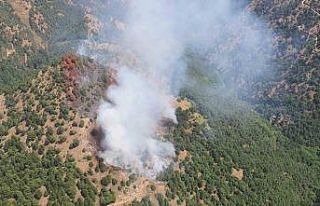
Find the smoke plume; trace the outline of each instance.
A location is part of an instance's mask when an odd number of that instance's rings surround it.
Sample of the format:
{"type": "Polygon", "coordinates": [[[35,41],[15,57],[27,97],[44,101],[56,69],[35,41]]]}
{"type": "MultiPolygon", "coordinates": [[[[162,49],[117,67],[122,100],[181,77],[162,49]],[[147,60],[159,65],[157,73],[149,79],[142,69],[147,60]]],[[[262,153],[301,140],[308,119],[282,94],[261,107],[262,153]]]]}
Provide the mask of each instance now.
{"type": "MultiPolygon", "coordinates": [[[[122,19],[125,23],[125,27],[117,43],[126,52],[132,54],[136,60],[136,64],[126,64],[122,62],[117,62],[117,84],[112,85],[107,89],[108,102],[102,102],[98,114],[98,120],[105,133],[104,146],[106,150],[101,153],[101,157],[109,164],[129,169],[136,173],[153,178],[170,164],[175,154],[173,144],[160,139],[157,135],[161,119],[170,119],[176,123],[175,109],[172,103],[172,96],[178,95],[179,89],[187,82],[185,54],[187,50],[193,50],[205,55],[207,60],[211,65],[206,72],[211,72],[215,70],[223,70],[225,74],[236,72],[241,73],[245,78],[246,74],[262,73],[261,65],[265,64],[266,56],[270,50],[266,47],[269,43],[269,32],[263,24],[238,5],[230,0],[133,0],[126,3],[126,12],[122,19]]],[[[107,19],[99,19],[103,21],[110,21],[107,19]]]]}

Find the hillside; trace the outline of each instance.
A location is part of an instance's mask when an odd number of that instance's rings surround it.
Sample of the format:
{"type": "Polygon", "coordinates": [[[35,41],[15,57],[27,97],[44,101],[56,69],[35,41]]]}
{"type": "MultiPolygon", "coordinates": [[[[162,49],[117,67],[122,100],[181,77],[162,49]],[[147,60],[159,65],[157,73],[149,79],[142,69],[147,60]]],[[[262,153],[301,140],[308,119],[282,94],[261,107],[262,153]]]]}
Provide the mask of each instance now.
{"type": "Polygon", "coordinates": [[[84,11],[76,5],[70,4],[63,0],[55,1],[41,1],[14,0],[10,1],[0,1],[0,24],[1,30],[0,34],[1,50],[1,61],[0,92],[9,92],[15,89],[25,87],[28,82],[36,75],[37,71],[42,68],[58,55],[67,51],[71,48],[71,45],[62,50],[54,46],[59,42],[63,42],[82,39],[86,39],[87,27],[84,18],[84,11]],[[51,55],[52,52],[56,55],[51,55]]]}
{"type": "MultiPolygon", "coordinates": [[[[170,102],[176,109],[177,123],[164,119],[157,131],[161,141],[171,141],[176,155],[171,164],[154,179],[132,173],[132,171],[106,164],[100,153],[109,148],[103,140],[106,132],[98,117],[99,107],[103,101],[115,105],[107,89],[113,86],[119,86],[117,71],[113,68],[123,63],[130,66],[140,64],[135,55],[127,51],[117,44],[127,26],[122,20],[128,1],[94,0],[0,0],[0,205],[134,205],[163,205],[320,205],[320,199],[320,2],[313,0],[270,1],[266,0],[244,1],[243,7],[272,29],[274,52],[265,66],[265,73],[257,78],[245,79],[245,73],[233,73],[228,66],[222,71],[208,63],[205,55],[188,50],[184,55],[187,82],[170,102]]],[[[230,52],[233,62],[233,42],[222,41],[216,48],[230,52]]],[[[138,101],[129,103],[138,108],[138,101]]],[[[143,89],[139,95],[147,94],[143,89]]],[[[153,80],[161,82],[161,77],[153,80]]],[[[141,114],[136,114],[137,121],[141,114]]],[[[257,53],[264,49],[259,47],[257,53]]]]}
{"type": "Polygon", "coordinates": [[[318,194],[317,186],[319,177],[318,173],[319,169],[318,152],[317,148],[304,147],[291,141],[249,108],[245,103],[235,100],[230,102],[230,97],[216,93],[205,96],[195,91],[188,91],[185,95],[190,98],[195,106],[207,119],[207,124],[190,120],[193,116],[194,108],[184,111],[178,110],[179,125],[170,138],[174,141],[177,148],[177,153],[187,153],[187,157],[180,162],[178,169],[173,168],[164,175],[163,179],[167,181],[170,189],[167,193],[167,197],[176,201],[192,205],[202,204],[207,205],[295,205],[312,205],[318,194]],[[188,131],[192,127],[192,134],[188,131]]]}
{"type": "MultiPolygon", "coordinates": [[[[27,91],[1,97],[1,130],[2,160],[1,199],[5,202],[10,201],[19,204],[38,202],[42,205],[48,203],[83,202],[86,206],[101,201],[113,201],[125,203],[145,197],[144,202],[155,201],[158,194],[162,194],[161,201],[167,201],[171,204],[185,204],[190,205],[203,203],[208,205],[217,204],[250,204],[253,199],[260,204],[282,204],[287,203],[309,205],[315,200],[319,177],[317,172],[320,166],[316,148],[301,146],[291,141],[253,111],[243,102],[229,96],[222,97],[214,93],[210,96],[204,96],[198,91],[189,88],[181,95],[189,99],[181,100],[177,113],[180,124],[166,137],[176,143],[177,163],[159,178],[166,182],[154,182],[141,177],[130,176],[125,171],[105,165],[96,157],[97,148],[91,132],[95,127],[95,121],[91,118],[94,104],[82,102],[83,108],[79,106],[78,98],[82,99],[91,94],[99,95],[99,89],[104,83],[102,79],[93,84],[73,88],[75,92],[69,93],[70,81],[65,70],[65,60],[40,72],[27,91]],[[26,180],[28,188],[23,187],[26,180]]],[[[99,71],[99,67],[87,61],[73,57],[79,66],[81,75],[99,71]]]]}
{"type": "MultiPolygon", "coordinates": [[[[11,95],[1,96],[1,125],[0,129],[1,141],[1,171],[2,171],[0,196],[3,204],[11,203],[21,205],[26,205],[39,203],[40,205],[55,204],[59,205],[72,203],[90,205],[98,204],[105,205],[114,201],[128,203],[136,199],[140,199],[147,195],[154,196],[158,193],[164,193],[165,187],[164,183],[151,181],[145,178],[131,175],[120,169],[104,165],[97,155],[97,149],[96,142],[91,134],[96,125],[90,114],[90,109],[95,106],[90,103],[84,104],[85,108],[78,107],[74,97],[85,98],[82,93],[90,94],[94,86],[99,87],[100,80],[94,85],[83,85],[79,89],[84,92],[72,93],[68,91],[75,89],[71,87],[64,62],[52,65],[38,74],[27,91],[23,92],[19,91],[11,95]]],[[[98,69],[90,62],[78,68],[80,73],[85,68],[85,73],[92,66],[91,72],[98,69]]],[[[76,59],[80,66],[80,59],[76,59]]],[[[94,94],[99,95],[95,90],[94,94]]]]}
{"type": "MultiPolygon", "coordinates": [[[[94,105],[89,103],[83,108],[73,106],[78,104],[75,100],[93,94],[99,95],[99,88],[106,84],[101,80],[96,80],[94,92],[90,92],[94,85],[81,86],[80,90],[85,92],[69,93],[70,85],[69,78],[65,79],[65,60],[40,72],[26,93],[19,91],[11,95],[1,96],[1,143],[2,161],[1,198],[4,202],[14,202],[18,204],[39,203],[44,206],[48,202],[57,204],[82,202],[86,205],[111,201],[122,203],[129,203],[135,199],[155,203],[157,197],[172,204],[185,204],[190,205],[202,202],[207,205],[216,204],[249,204],[253,201],[260,204],[280,204],[287,203],[309,205],[316,197],[316,188],[319,183],[319,163],[316,148],[306,147],[295,144],[251,110],[249,106],[235,98],[231,103],[229,97],[213,93],[209,96],[202,96],[201,92],[188,89],[181,95],[189,98],[181,101],[177,112],[179,123],[171,134],[167,135],[175,144],[178,157],[176,166],[164,173],[161,178],[165,182],[154,182],[141,177],[131,176],[124,171],[104,164],[96,158],[97,146],[90,132],[96,127],[90,112],[94,105]],[[27,189],[23,186],[27,180],[27,189]]],[[[79,72],[94,72],[98,67],[86,60],[76,59],[79,72]]],[[[75,87],[75,92],[80,88],[75,87]]]]}

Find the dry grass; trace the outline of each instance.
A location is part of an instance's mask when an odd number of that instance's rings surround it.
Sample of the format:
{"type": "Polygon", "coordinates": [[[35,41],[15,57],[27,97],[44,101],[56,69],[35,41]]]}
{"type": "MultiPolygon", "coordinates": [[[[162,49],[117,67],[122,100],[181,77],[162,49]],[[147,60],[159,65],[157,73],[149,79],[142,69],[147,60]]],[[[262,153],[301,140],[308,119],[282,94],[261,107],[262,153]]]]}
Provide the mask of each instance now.
{"type": "Polygon", "coordinates": [[[231,176],[232,176],[238,179],[238,180],[242,180],[244,177],[244,173],[243,175],[244,170],[242,169],[236,170],[238,169],[232,168],[232,171],[231,176]]]}
{"type": "Polygon", "coordinates": [[[187,150],[183,150],[182,152],[181,150],[178,156],[178,160],[181,161],[182,161],[186,160],[189,156],[189,152],[187,150]]]}
{"type": "Polygon", "coordinates": [[[18,17],[19,17],[23,24],[27,25],[31,25],[29,23],[29,12],[32,7],[31,2],[27,2],[22,0],[11,0],[7,2],[11,5],[15,12],[18,17]]]}
{"type": "Polygon", "coordinates": [[[184,111],[188,110],[192,107],[192,103],[185,99],[183,100],[181,100],[176,102],[176,105],[179,109],[180,107],[182,111],[184,111]]]}

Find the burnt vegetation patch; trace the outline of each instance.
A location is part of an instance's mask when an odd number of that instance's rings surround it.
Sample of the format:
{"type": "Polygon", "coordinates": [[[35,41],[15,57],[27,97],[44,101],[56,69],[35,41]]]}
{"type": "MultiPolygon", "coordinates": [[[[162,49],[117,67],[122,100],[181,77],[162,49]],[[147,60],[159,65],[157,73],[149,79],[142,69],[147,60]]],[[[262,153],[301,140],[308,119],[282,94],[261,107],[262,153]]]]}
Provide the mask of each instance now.
{"type": "Polygon", "coordinates": [[[77,110],[82,114],[89,117],[95,117],[99,102],[103,96],[105,89],[107,85],[106,76],[106,69],[100,65],[96,63],[94,63],[92,59],[78,56],[74,54],[70,53],[63,56],[60,63],[61,67],[59,75],[62,77],[63,84],[63,88],[66,93],[68,105],[69,105],[77,110]]]}
{"type": "Polygon", "coordinates": [[[107,150],[107,148],[104,144],[103,146],[103,140],[105,136],[105,132],[103,130],[100,126],[93,128],[90,133],[90,136],[91,134],[93,144],[97,150],[98,151],[103,151],[107,150]]]}

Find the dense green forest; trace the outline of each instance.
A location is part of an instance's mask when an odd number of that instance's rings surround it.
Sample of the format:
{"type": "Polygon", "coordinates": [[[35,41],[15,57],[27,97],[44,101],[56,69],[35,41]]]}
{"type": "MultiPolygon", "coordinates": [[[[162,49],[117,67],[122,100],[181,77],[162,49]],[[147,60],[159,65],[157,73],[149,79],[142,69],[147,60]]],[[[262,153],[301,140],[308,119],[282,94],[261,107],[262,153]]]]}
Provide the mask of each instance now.
{"type": "MultiPolygon", "coordinates": [[[[171,134],[166,137],[175,144],[178,165],[174,165],[160,176],[161,180],[167,181],[169,188],[167,192],[164,205],[174,204],[183,205],[288,205],[318,205],[320,200],[320,177],[319,118],[318,102],[302,100],[296,96],[289,102],[284,103],[279,101],[254,101],[254,99],[245,98],[245,89],[236,94],[235,90],[225,87],[219,73],[208,75],[206,71],[206,65],[198,55],[188,55],[188,72],[190,83],[181,91],[181,101],[192,101],[192,107],[187,110],[177,109],[177,115],[179,123],[171,134]],[[277,125],[265,118],[280,107],[286,107],[294,118],[295,124],[285,125],[277,125]],[[204,116],[205,121],[190,121],[198,113],[204,116]],[[179,154],[187,152],[187,157],[179,160],[179,154]],[[305,112],[305,108],[312,108],[312,112],[305,112]],[[191,134],[189,128],[193,128],[191,134]]],[[[145,199],[141,204],[148,205],[145,199]]]]}
{"type": "Polygon", "coordinates": [[[94,205],[97,191],[93,184],[76,168],[72,158],[63,161],[58,157],[59,152],[53,148],[49,149],[41,157],[36,153],[32,153],[26,152],[26,148],[23,146],[18,137],[13,137],[3,145],[1,151],[1,173],[0,188],[1,205],[37,205],[39,200],[42,196],[49,197],[50,205],[74,205],[94,205]],[[81,193],[84,198],[78,198],[75,203],[74,201],[76,194],[76,188],[81,189],[81,193]]]}
{"type": "Polygon", "coordinates": [[[231,97],[223,96],[218,94],[202,95],[188,91],[183,94],[194,102],[195,107],[188,111],[178,111],[179,124],[170,138],[174,142],[177,149],[177,155],[180,151],[187,150],[190,157],[180,163],[179,168],[183,173],[172,169],[164,174],[163,179],[167,181],[170,188],[167,194],[170,199],[175,199],[179,203],[186,201],[188,205],[197,205],[202,202],[208,205],[288,205],[312,205],[319,194],[319,172],[320,168],[319,153],[319,148],[302,146],[294,142],[282,134],[279,130],[274,128],[266,121],[244,104],[231,97]],[[193,123],[194,131],[191,135],[185,132],[189,128],[188,121],[193,112],[198,110],[208,119],[208,127],[193,123]],[[243,179],[239,180],[231,175],[232,169],[243,170],[243,179]]]}
{"type": "MultiPolygon", "coordinates": [[[[222,85],[218,73],[208,76],[205,69],[205,64],[199,62],[199,59],[191,56],[189,63],[190,84],[181,92],[180,96],[191,102],[193,106],[187,110],[178,109],[177,114],[179,124],[167,138],[175,143],[177,157],[182,152],[188,151],[188,157],[179,162],[179,166],[174,166],[162,175],[161,179],[167,181],[170,189],[166,193],[168,200],[179,204],[198,205],[203,203],[207,205],[311,205],[319,203],[320,188],[320,150],[318,142],[319,117],[315,116],[311,123],[301,118],[299,124],[304,124],[306,127],[276,127],[271,122],[264,119],[263,115],[253,110],[253,106],[238,98],[238,94],[222,85]],[[196,112],[203,115],[206,121],[190,121],[196,112]],[[304,139],[309,138],[309,145],[299,141],[299,137],[304,139]],[[234,170],[242,175],[238,178],[233,175],[234,170]],[[188,131],[192,128],[192,134],[188,131]]],[[[269,105],[258,105],[261,107],[269,105]]]]}

